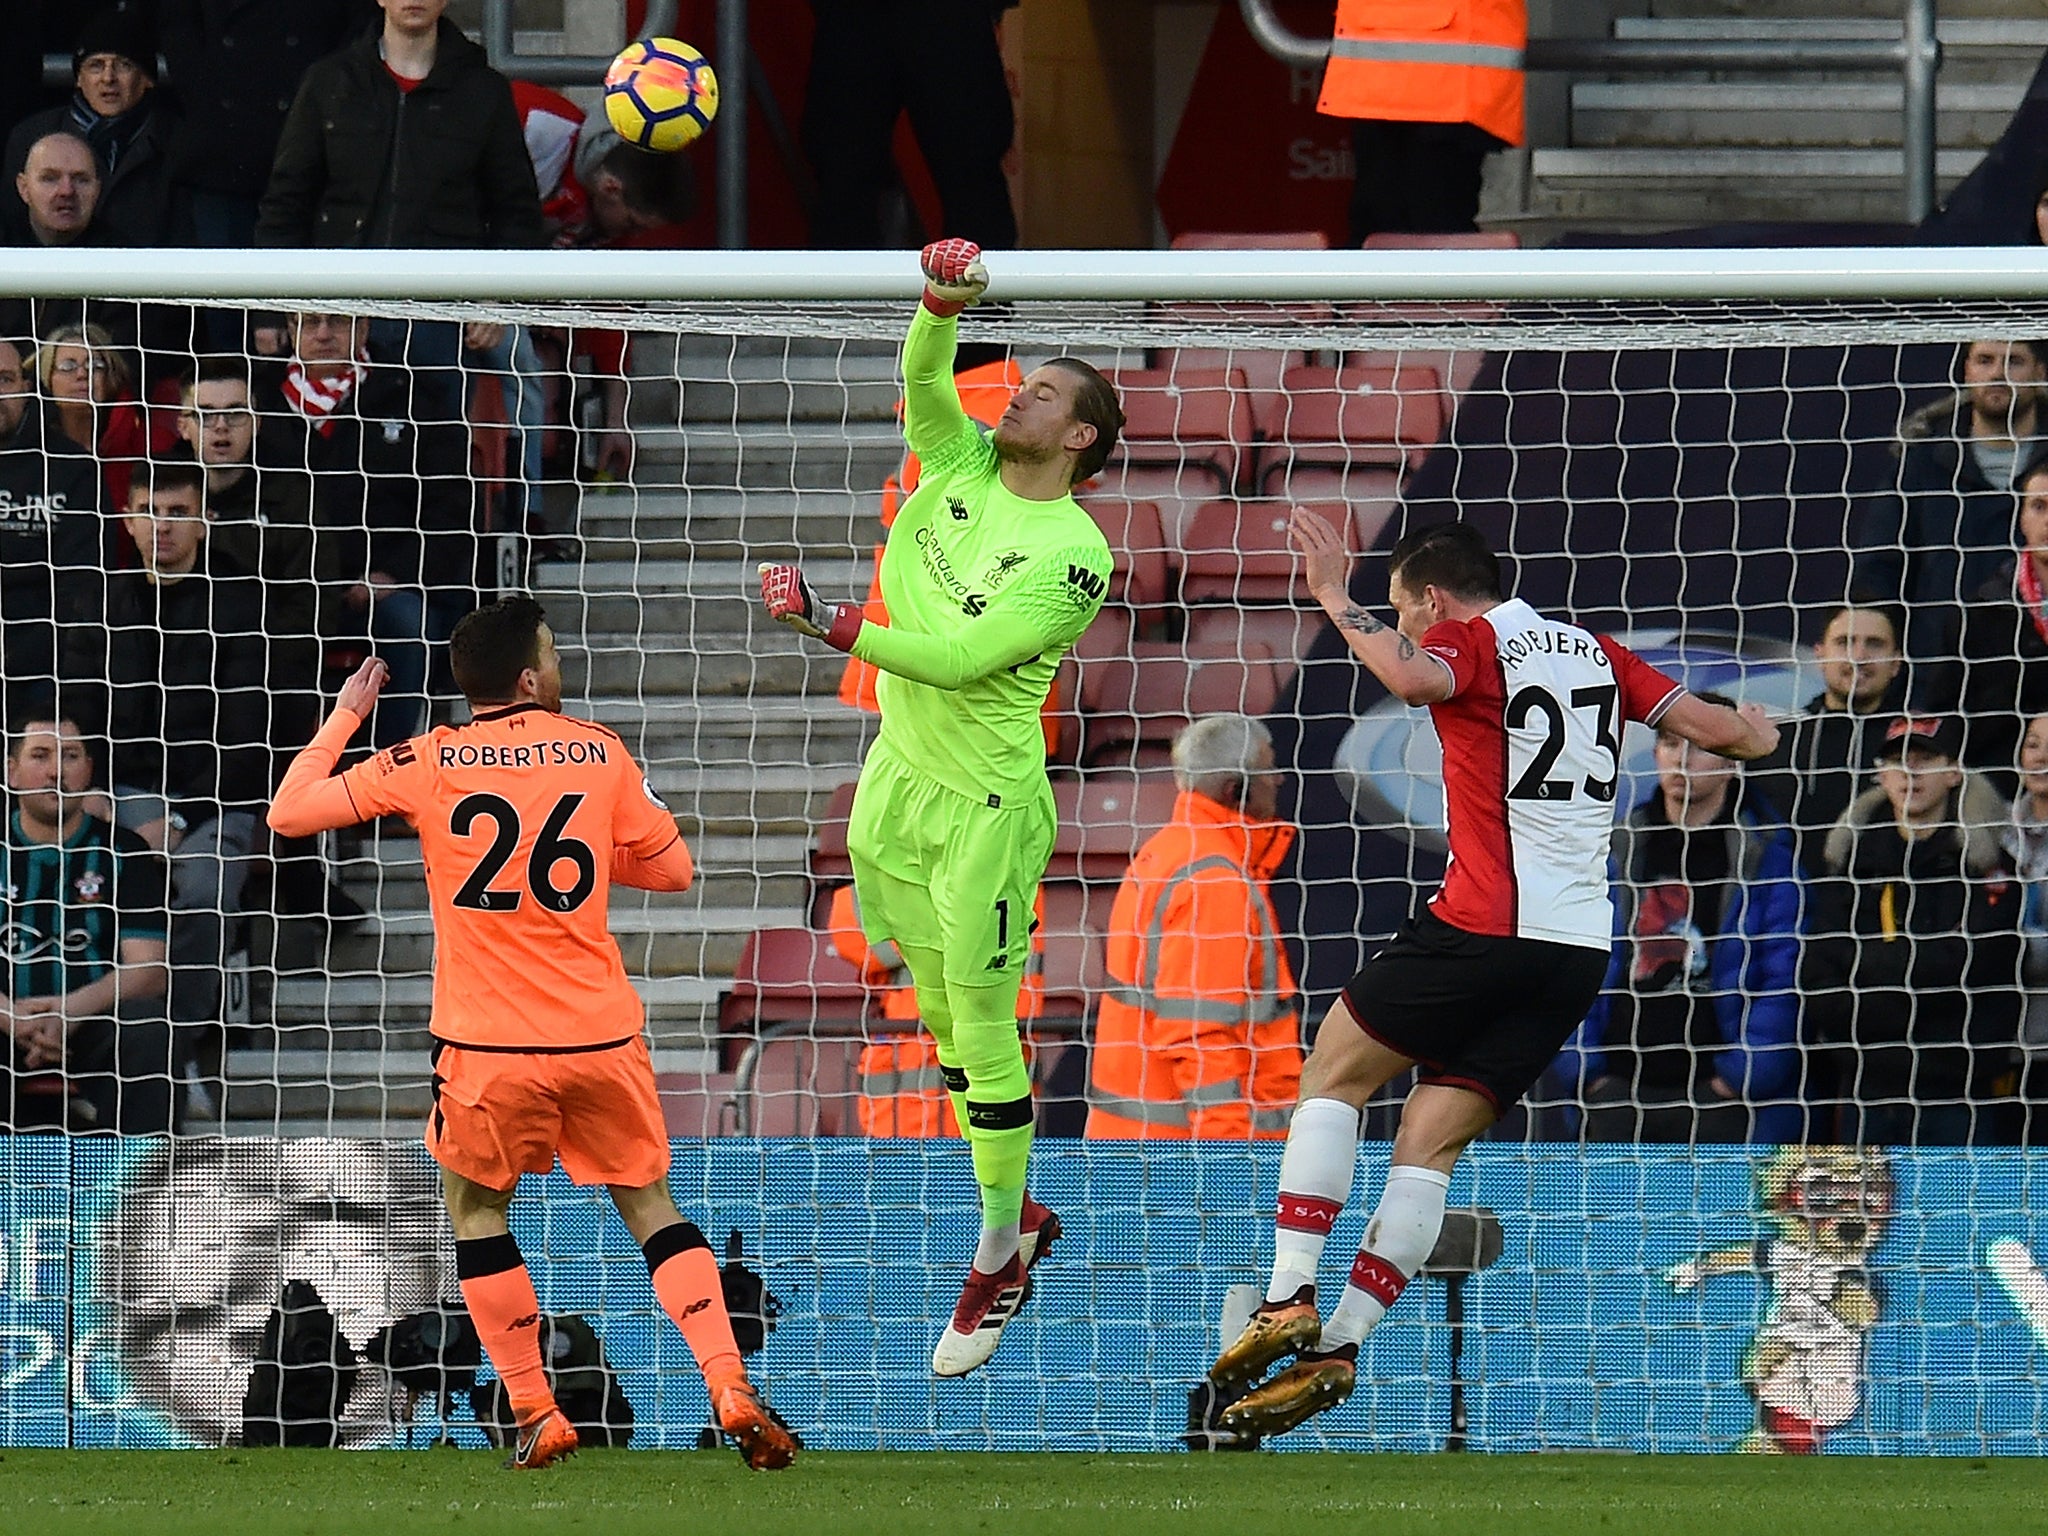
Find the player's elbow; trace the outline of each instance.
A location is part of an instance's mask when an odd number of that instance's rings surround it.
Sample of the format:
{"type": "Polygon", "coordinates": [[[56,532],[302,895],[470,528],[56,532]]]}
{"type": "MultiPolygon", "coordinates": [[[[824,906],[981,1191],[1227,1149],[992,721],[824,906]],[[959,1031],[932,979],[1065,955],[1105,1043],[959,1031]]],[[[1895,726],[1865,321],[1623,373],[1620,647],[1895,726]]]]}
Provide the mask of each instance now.
{"type": "Polygon", "coordinates": [[[281,837],[294,838],[313,835],[321,829],[310,824],[308,818],[281,802],[274,802],[266,813],[266,823],[271,832],[281,837]]]}

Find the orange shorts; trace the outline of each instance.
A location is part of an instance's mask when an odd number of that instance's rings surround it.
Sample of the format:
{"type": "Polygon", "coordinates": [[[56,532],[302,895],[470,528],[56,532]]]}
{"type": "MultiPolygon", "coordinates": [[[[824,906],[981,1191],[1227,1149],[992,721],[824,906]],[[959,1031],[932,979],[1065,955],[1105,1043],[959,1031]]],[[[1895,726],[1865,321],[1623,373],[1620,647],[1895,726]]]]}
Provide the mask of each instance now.
{"type": "Polygon", "coordinates": [[[488,1189],[509,1190],[523,1173],[549,1173],[557,1156],[573,1183],[642,1187],[664,1177],[670,1165],[670,1151],[647,1042],[639,1038],[595,1051],[540,1053],[485,1051],[437,1041],[433,1048],[433,1102],[425,1137],[427,1149],[441,1166],[488,1189]]]}

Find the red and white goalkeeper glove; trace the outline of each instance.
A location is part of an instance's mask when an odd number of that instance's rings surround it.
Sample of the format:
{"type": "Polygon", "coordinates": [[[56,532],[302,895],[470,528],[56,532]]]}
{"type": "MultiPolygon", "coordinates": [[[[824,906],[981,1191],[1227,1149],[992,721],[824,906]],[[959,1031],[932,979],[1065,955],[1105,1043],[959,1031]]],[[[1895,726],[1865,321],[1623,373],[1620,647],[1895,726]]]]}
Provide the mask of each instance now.
{"type": "Polygon", "coordinates": [[[932,243],[925,247],[921,258],[926,284],[922,302],[927,309],[940,317],[950,317],[980,300],[988,285],[989,279],[978,244],[967,239],[953,238],[932,243]]]}
{"type": "Polygon", "coordinates": [[[763,604],[771,617],[804,634],[822,640],[839,651],[850,652],[864,620],[861,608],[852,604],[824,605],[796,565],[762,562],[758,566],[763,604]]]}

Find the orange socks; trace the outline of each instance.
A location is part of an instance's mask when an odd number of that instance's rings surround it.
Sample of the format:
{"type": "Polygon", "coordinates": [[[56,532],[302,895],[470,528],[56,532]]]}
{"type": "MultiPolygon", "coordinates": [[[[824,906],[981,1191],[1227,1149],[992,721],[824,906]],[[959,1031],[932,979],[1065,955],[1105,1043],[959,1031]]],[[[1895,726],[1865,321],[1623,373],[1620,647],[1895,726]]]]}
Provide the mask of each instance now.
{"type": "Polygon", "coordinates": [[[693,1222],[681,1221],[655,1232],[642,1247],[658,1301],[685,1338],[708,1384],[746,1375],[725,1303],[719,1268],[707,1241],[693,1222]]]}
{"type": "Polygon", "coordinates": [[[526,1425],[556,1406],[543,1369],[539,1345],[539,1308],[536,1294],[515,1239],[509,1234],[456,1242],[457,1272],[464,1301],[490,1362],[504,1384],[519,1424],[526,1425]]]}

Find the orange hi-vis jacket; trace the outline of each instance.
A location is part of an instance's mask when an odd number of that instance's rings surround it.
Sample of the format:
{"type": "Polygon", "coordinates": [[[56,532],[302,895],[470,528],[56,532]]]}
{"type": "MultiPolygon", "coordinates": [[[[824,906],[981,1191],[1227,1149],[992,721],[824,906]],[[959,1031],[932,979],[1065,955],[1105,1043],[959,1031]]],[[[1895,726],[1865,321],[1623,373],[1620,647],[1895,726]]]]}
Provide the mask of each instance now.
{"type": "Polygon", "coordinates": [[[1089,1138],[1242,1140],[1284,1137],[1298,1095],[1302,1063],[1298,990],[1280,936],[1267,884],[1294,840],[1292,826],[1258,821],[1188,790],[1178,797],[1172,821],[1142,846],[1120,886],[1112,911],[1106,959],[1111,984],[1100,1005],[1090,1066],[1089,1138]]]}
{"type": "MultiPolygon", "coordinates": [[[[877,1137],[934,1137],[960,1134],[938,1062],[936,1042],[927,1032],[915,1030],[871,1041],[863,1050],[856,1069],[859,1095],[854,1109],[861,1133],[877,1137]]],[[[834,950],[859,969],[866,984],[882,990],[884,1018],[913,1026],[920,1020],[915,990],[893,942],[870,947],[862,927],[853,885],[834,891],[829,907],[829,930],[834,950]]],[[[1035,962],[1024,975],[1018,1006],[1021,1019],[1039,1018],[1044,1009],[1044,982],[1035,962]]],[[[1039,897],[1033,939],[1034,962],[1043,953],[1042,901],[1039,897]]]]}
{"type": "Polygon", "coordinates": [[[1527,35],[1527,0],[1340,0],[1318,111],[1332,116],[1375,120],[1473,124],[1510,145],[1524,143],[1524,53],[1527,35]]]}

